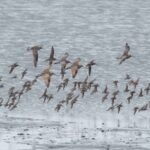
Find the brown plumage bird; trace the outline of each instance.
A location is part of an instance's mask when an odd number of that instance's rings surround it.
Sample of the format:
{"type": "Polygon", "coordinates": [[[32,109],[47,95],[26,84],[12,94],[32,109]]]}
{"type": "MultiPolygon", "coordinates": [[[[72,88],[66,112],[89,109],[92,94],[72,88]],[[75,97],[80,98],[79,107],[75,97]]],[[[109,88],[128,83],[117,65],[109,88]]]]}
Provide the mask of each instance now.
{"type": "Polygon", "coordinates": [[[11,65],[8,67],[12,67],[11,68],[9,72],[9,74],[11,74],[15,68],[19,66],[18,63],[15,63],[11,65]]]}
{"type": "Polygon", "coordinates": [[[51,80],[51,76],[55,74],[54,73],[49,71],[50,69],[50,65],[48,68],[44,69],[44,70],[41,75],[47,88],[49,87],[51,80]]]}
{"type": "Polygon", "coordinates": [[[29,50],[27,51],[32,50],[33,60],[34,67],[37,67],[38,57],[38,51],[43,48],[40,46],[33,46],[33,47],[26,49],[29,50]]]}
{"type": "Polygon", "coordinates": [[[93,65],[95,65],[97,64],[93,61],[95,60],[91,60],[86,66],[88,69],[88,73],[90,77],[91,73],[91,70],[93,65]]]}
{"type": "Polygon", "coordinates": [[[81,60],[82,59],[78,58],[77,59],[71,66],[71,70],[72,78],[75,78],[78,72],[78,69],[81,68],[80,62],[81,60]]]}

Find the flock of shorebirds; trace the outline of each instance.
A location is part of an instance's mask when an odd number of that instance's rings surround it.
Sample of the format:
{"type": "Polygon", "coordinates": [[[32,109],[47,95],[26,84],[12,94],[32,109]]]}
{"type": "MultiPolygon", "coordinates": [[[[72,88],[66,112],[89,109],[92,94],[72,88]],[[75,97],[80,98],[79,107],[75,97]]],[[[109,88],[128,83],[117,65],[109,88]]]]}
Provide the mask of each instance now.
{"type": "MultiPolygon", "coordinates": [[[[65,89],[70,82],[72,86],[69,92],[65,96],[65,98],[58,103],[54,109],[59,112],[64,105],[68,106],[72,109],[79,100],[79,98],[83,98],[87,92],[91,95],[98,93],[99,84],[96,83],[96,79],[89,80],[91,75],[93,66],[97,65],[95,61],[96,60],[92,60],[85,65],[81,65],[81,60],[79,57],[72,62],[68,59],[69,55],[66,51],[60,59],[55,58],[55,51],[52,45],[49,58],[45,60],[47,63],[47,67],[40,73],[35,76],[33,80],[29,80],[25,81],[20,90],[16,90],[15,86],[10,87],[8,91],[8,99],[4,101],[4,98],[0,97],[0,106],[6,107],[10,110],[15,109],[18,105],[22,96],[22,95],[26,93],[32,89],[39,78],[43,79],[45,86],[44,91],[38,99],[43,99],[43,103],[47,103],[53,99],[54,99],[54,95],[48,93],[48,89],[50,85],[52,79],[56,74],[52,72],[52,67],[55,65],[60,65],[60,72],[61,82],[56,87],[58,92],[65,89]],[[82,81],[77,81],[73,80],[72,83],[70,78],[65,78],[70,69],[72,79],[75,79],[78,73],[81,68],[87,68],[87,77],[82,81]],[[79,94],[74,94],[76,92],[79,94]]],[[[140,78],[132,79],[130,75],[126,73],[126,77],[124,79],[126,82],[125,89],[121,92],[127,93],[127,97],[125,101],[129,105],[137,94],[137,98],[139,98],[149,94],[150,88],[150,83],[148,83],[146,87],[142,88],[138,91],[136,90],[140,80],[140,78]]],[[[112,111],[116,110],[119,114],[122,109],[124,103],[118,103],[117,97],[121,91],[120,91],[118,87],[119,81],[115,80],[111,82],[114,86],[115,90],[111,94],[107,84],[102,91],[101,96],[102,94],[101,102],[105,104],[105,101],[110,102],[110,107],[105,110],[108,111],[112,111]],[[110,96],[110,98],[107,97],[110,96]]],[[[130,50],[130,46],[126,42],[123,53],[116,59],[119,60],[119,64],[121,64],[130,58],[132,58],[132,54],[129,54],[130,50]]],[[[38,65],[38,51],[42,49],[40,45],[27,48],[27,51],[32,51],[33,59],[33,65],[35,69],[38,65]]],[[[145,111],[150,108],[150,101],[140,106],[136,106],[133,108],[133,112],[134,116],[137,112],[145,111]]],[[[9,65],[10,69],[9,74],[13,74],[14,70],[20,65],[17,63],[13,63],[15,64],[9,65]]],[[[21,80],[25,80],[24,79],[28,72],[28,70],[26,67],[21,74],[21,80]]],[[[2,88],[5,86],[2,84],[0,84],[0,88],[2,88]]],[[[1,76],[0,82],[3,80],[1,76]]]]}

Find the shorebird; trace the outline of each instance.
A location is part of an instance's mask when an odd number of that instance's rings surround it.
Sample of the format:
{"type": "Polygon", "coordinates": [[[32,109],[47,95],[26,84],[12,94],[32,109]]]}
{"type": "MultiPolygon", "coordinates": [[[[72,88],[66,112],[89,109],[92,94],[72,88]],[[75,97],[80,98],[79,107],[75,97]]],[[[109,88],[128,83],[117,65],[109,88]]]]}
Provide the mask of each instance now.
{"type": "Polygon", "coordinates": [[[66,103],[68,106],[69,101],[73,98],[74,94],[72,91],[71,92],[67,94],[66,99],[66,103]]]}
{"type": "Polygon", "coordinates": [[[145,105],[140,108],[139,107],[139,112],[142,111],[143,111],[147,110],[148,106],[148,104],[145,104],[145,105]]]}
{"type": "Polygon", "coordinates": [[[72,109],[74,104],[76,103],[79,96],[80,95],[78,95],[74,97],[70,103],[71,105],[71,109],[72,109]]]}
{"type": "Polygon", "coordinates": [[[79,58],[78,57],[74,63],[73,61],[73,64],[71,66],[71,70],[72,78],[75,78],[78,72],[78,68],[79,69],[84,66],[80,65],[80,63],[81,59],[79,58]]]}
{"type": "Polygon", "coordinates": [[[104,94],[108,93],[108,89],[107,84],[106,86],[102,93],[106,93],[104,94]]]}
{"type": "Polygon", "coordinates": [[[130,80],[129,82],[130,86],[132,84],[136,90],[136,88],[139,82],[140,78],[136,79],[138,80],[130,80]]]}
{"type": "Polygon", "coordinates": [[[27,48],[27,51],[32,50],[33,60],[34,67],[37,67],[38,57],[38,51],[43,48],[40,46],[34,46],[30,48],[27,48]]]}
{"type": "Polygon", "coordinates": [[[69,79],[67,78],[65,78],[62,83],[63,85],[63,89],[68,85],[69,79]]]}
{"type": "Polygon", "coordinates": [[[90,91],[91,88],[94,83],[94,81],[97,79],[94,79],[90,81],[87,83],[87,87],[90,91]]]}
{"type": "Polygon", "coordinates": [[[39,99],[43,98],[44,99],[43,103],[45,103],[45,102],[48,97],[47,92],[47,87],[44,91],[44,92],[39,98],[39,99]]]}
{"type": "Polygon", "coordinates": [[[118,114],[119,114],[122,107],[123,107],[122,103],[116,106],[118,110],[118,114]]]}
{"type": "Polygon", "coordinates": [[[52,99],[54,98],[53,94],[49,94],[51,95],[47,95],[48,100],[47,103],[52,99]]]}
{"type": "Polygon", "coordinates": [[[51,76],[55,74],[54,73],[49,71],[50,67],[50,65],[48,68],[44,69],[44,70],[41,75],[47,88],[49,87],[51,79],[51,76]]]}
{"type": "Polygon", "coordinates": [[[52,45],[51,50],[51,52],[49,58],[45,60],[48,61],[49,61],[49,65],[53,65],[52,64],[54,60],[55,62],[56,58],[54,58],[54,47],[52,45]]]}
{"type": "Polygon", "coordinates": [[[24,93],[24,89],[22,89],[18,94],[18,99],[19,101],[21,97],[24,93]]]}
{"type": "Polygon", "coordinates": [[[19,102],[19,99],[18,101],[13,103],[13,106],[12,104],[10,108],[9,106],[9,110],[11,111],[15,109],[15,107],[16,109],[19,102]]]}
{"type": "Polygon", "coordinates": [[[15,68],[19,66],[18,63],[15,63],[11,65],[8,67],[12,67],[11,68],[9,72],[9,74],[11,74],[15,68]]]}
{"type": "Polygon", "coordinates": [[[27,73],[27,69],[26,69],[20,74],[22,75],[21,78],[22,80],[27,73]]]}
{"type": "Polygon", "coordinates": [[[83,98],[85,93],[88,89],[88,85],[87,87],[88,83],[87,85],[88,81],[87,83],[88,77],[88,76],[83,80],[85,81],[81,82],[80,93],[81,91],[82,97],[83,98]]]}
{"type": "Polygon", "coordinates": [[[69,62],[67,63],[71,62],[66,59],[69,57],[69,53],[65,52],[59,61],[55,62],[55,64],[60,64],[62,62],[67,62],[65,63],[69,62]]]}
{"type": "Polygon", "coordinates": [[[129,92],[130,91],[128,87],[128,84],[126,84],[126,86],[124,90],[124,92],[129,92]]]}
{"type": "Polygon", "coordinates": [[[108,98],[109,92],[107,92],[102,98],[102,102],[103,102],[108,98]]]}
{"type": "Polygon", "coordinates": [[[121,64],[126,60],[132,57],[132,55],[128,54],[128,55],[124,57],[120,60],[119,64],[121,64]]]}
{"type": "Polygon", "coordinates": [[[91,95],[97,92],[98,90],[97,89],[99,86],[99,84],[94,84],[93,86],[94,88],[91,93],[91,95]]]}
{"type": "Polygon", "coordinates": [[[117,96],[119,94],[119,90],[115,91],[112,93],[113,96],[117,96]]]}
{"type": "Polygon", "coordinates": [[[86,66],[88,69],[88,73],[90,77],[91,73],[91,70],[93,65],[95,65],[97,64],[93,61],[95,60],[91,60],[86,66]]]}
{"type": "Polygon", "coordinates": [[[113,105],[116,99],[116,95],[115,95],[111,98],[112,102],[112,106],[113,105]]]}
{"type": "Polygon", "coordinates": [[[118,82],[120,81],[116,80],[112,82],[114,83],[112,84],[114,84],[117,89],[118,86],[118,82]]]}
{"type": "Polygon", "coordinates": [[[72,92],[76,90],[77,88],[78,83],[79,82],[75,81],[73,83],[73,88],[71,90],[72,92]]]}
{"type": "Polygon", "coordinates": [[[138,96],[140,97],[143,97],[143,91],[141,87],[140,92],[138,96]]]}
{"type": "Polygon", "coordinates": [[[111,111],[109,110],[113,111],[114,110],[116,105],[113,105],[109,107],[106,111],[111,111]]]}
{"type": "Polygon", "coordinates": [[[59,112],[60,108],[63,106],[60,102],[59,104],[57,104],[56,108],[55,106],[55,111],[59,112]]]}
{"type": "Polygon", "coordinates": [[[139,109],[139,107],[134,107],[134,116],[139,109]]]}
{"type": "Polygon", "coordinates": [[[146,95],[148,95],[150,90],[150,82],[148,85],[144,90],[146,93],[146,95]]]}
{"type": "Polygon", "coordinates": [[[129,95],[131,96],[127,97],[128,103],[129,105],[130,103],[130,102],[133,96],[129,95]]]}
{"type": "Polygon", "coordinates": [[[127,80],[131,79],[130,75],[128,74],[126,74],[125,80],[127,80]]]}
{"type": "Polygon", "coordinates": [[[57,91],[58,93],[63,86],[63,83],[60,83],[57,87],[57,91]]]}
{"type": "Polygon", "coordinates": [[[130,50],[130,45],[129,47],[128,43],[125,44],[125,49],[123,53],[120,57],[117,57],[117,59],[122,59],[127,56],[128,56],[128,54],[130,50]]]}

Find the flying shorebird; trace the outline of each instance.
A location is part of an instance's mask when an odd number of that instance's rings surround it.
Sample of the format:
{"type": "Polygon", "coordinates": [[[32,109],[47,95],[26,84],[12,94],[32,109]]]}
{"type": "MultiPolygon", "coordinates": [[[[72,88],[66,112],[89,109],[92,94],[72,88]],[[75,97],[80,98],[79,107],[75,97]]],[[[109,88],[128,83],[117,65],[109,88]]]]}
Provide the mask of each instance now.
{"type": "Polygon", "coordinates": [[[147,110],[148,106],[148,104],[146,104],[140,108],[139,110],[140,111],[138,112],[143,111],[147,110]]]}
{"type": "Polygon", "coordinates": [[[107,92],[102,98],[102,102],[103,102],[108,98],[109,92],[107,92]]]}
{"type": "Polygon", "coordinates": [[[93,65],[97,65],[96,64],[94,61],[94,60],[90,61],[86,66],[88,69],[88,73],[90,77],[91,74],[91,70],[93,65]]]}
{"type": "Polygon", "coordinates": [[[21,76],[22,74],[21,79],[25,78],[24,77],[27,73],[27,69],[26,69],[22,72],[21,76]]]}
{"type": "Polygon", "coordinates": [[[78,72],[78,68],[79,69],[83,66],[81,65],[80,64],[81,59],[80,58],[76,58],[78,59],[74,62],[73,63],[71,66],[72,79],[73,78],[75,78],[78,72]]]}
{"type": "Polygon", "coordinates": [[[12,67],[11,68],[9,72],[9,74],[11,74],[15,68],[19,66],[18,63],[15,63],[11,65],[8,67],[12,67]]]}
{"type": "Polygon", "coordinates": [[[38,57],[38,51],[43,48],[40,46],[34,46],[30,48],[27,48],[27,51],[32,50],[33,60],[34,67],[37,67],[38,57]]]}
{"type": "Polygon", "coordinates": [[[43,103],[45,103],[45,102],[48,97],[47,92],[47,87],[44,91],[44,92],[39,98],[39,99],[43,98],[44,99],[43,103]]]}
{"type": "Polygon", "coordinates": [[[134,116],[139,109],[139,107],[134,107],[134,116]]]}
{"type": "Polygon", "coordinates": [[[130,49],[130,45],[129,47],[128,43],[126,43],[124,52],[123,53],[120,57],[117,57],[117,59],[121,59],[120,60],[119,64],[122,64],[125,60],[130,58],[131,57],[133,56],[129,54],[130,49]]]}
{"type": "Polygon", "coordinates": [[[44,69],[44,70],[41,74],[42,77],[47,88],[49,87],[51,79],[51,76],[55,74],[54,73],[49,71],[50,67],[50,65],[48,68],[44,69]]]}
{"type": "Polygon", "coordinates": [[[129,82],[130,86],[132,84],[134,87],[135,90],[139,82],[140,78],[137,78],[137,80],[130,80],[129,82]]]}
{"type": "Polygon", "coordinates": [[[97,92],[99,90],[97,90],[99,86],[99,84],[94,84],[93,86],[94,88],[90,94],[92,95],[93,94],[97,92]]]}
{"type": "Polygon", "coordinates": [[[120,60],[119,64],[121,64],[126,60],[132,57],[132,55],[128,54],[128,55],[124,57],[120,60]]]}
{"type": "Polygon", "coordinates": [[[63,105],[60,103],[56,105],[58,106],[55,107],[55,111],[59,112],[59,111],[63,105]]]}
{"type": "Polygon", "coordinates": [[[112,102],[111,104],[113,105],[114,104],[116,99],[116,95],[115,95],[111,98],[112,102]]]}
{"type": "Polygon", "coordinates": [[[118,82],[120,82],[118,80],[114,80],[113,83],[117,89],[118,86],[118,82]]]}
{"type": "Polygon", "coordinates": [[[141,87],[140,92],[138,96],[140,97],[143,97],[143,91],[141,87]]]}
{"type": "Polygon", "coordinates": [[[116,106],[118,110],[118,115],[120,113],[121,107],[123,107],[122,103],[116,106]]]}
{"type": "Polygon", "coordinates": [[[127,56],[128,56],[128,54],[130,50],[130,45],[129,47],[128,43],[125,44],[125,49],[123,53],[120,57],[117,57],[117,59],[122,59],[127,56]]]}
{"type": "Polygon", "coordinates": [[[126,84],[126,86],[124,90],[124,92],[129,92],[128,84],[126,84]]]}
{"type": "Polygon", "coordinates": [[[102,93],[108,93],[108,89],[107,84],[106,86],[102,93]]]}
{"type": "Polygon", "coordinates": [[[126,74],[125,80],[127,80],[131,79],[130,75],[128,74],[126,74]]]}
{"type": "Polygon", "coordinates": [[[148,85],[144,90],[146,93],[146,95],[148,95],[150,90],[150,82],[148,85]]]}
{"type": "Polygon", "coordinates": [[[113,105],[109,107],[106,111],[111,111],[109,110],[113,111],[115,109],[116,105],[113,105]]]}
{"type": "Polygon", "coordinates": [[[50,55],[48,59],[45,60],[48,61],[49,61],[49,65],[52,65],[53,61],[57,60],[56,59],[55,57],[54,59],[54,47],[52,46],[50,55]]]}
{"type": "Polygon", "coordinates": [[[71,109],[72,109],[74,104],[76,103],[79,96],[80,95],[78,95],[74,97],[70,103],[71,105],[71,109]]]}

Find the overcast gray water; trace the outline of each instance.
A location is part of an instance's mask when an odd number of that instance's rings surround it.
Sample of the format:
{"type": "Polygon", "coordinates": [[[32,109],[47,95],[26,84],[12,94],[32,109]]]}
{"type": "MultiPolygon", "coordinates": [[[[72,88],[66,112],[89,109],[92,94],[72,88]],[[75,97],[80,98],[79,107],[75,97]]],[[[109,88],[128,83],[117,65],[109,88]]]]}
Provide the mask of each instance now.
{"type": "MultiPolygon", "coordinates": [[[[149,101],[149,96],[142,97],[140,100],[136,96],[133,102],[129,105],[125,103],[126,97],[125,93],[121,93],[118,98],[118,103],[123,102],[123,109],[120,114],[107,112],[106,111],[110,104],[108,101],[102,105],[101,100],[102,97],[101,92],[107,83],[110,91],[115,91],[111,81],[115,80],[119,80],[119,90],[123,91],[126,83],[124,80],[126,73],[130,74],[133,79],[140,78],[140,83],[137,89],[137,91],[146,86],[150,81],[150,26],[150,0],[111,0],[57,0],[22,0],[1,0],[0,5],[0,73],[3,77],[4,88],[0,89],[1,95],[4,99],[8,99],[8,90],[13,84],[18,90],[26,80],[32,79],[45,68],[46,64],[45,60],[49,55],[51,47],[54,45],[56,57],[60,58],[64,52],[68,52],[70,54],[69,58],[73,60],[79,56],[81,59],[81,63],[85,65],[87,63],[91,60],[94,59],[97,65],[93,67],[91,79],[97,78],[96,82],[100,84],[99,91],[95,95],[86,94],[83,100],[81,97],[72,110],[66,107],[61,109],[59,113],[54,111],[55,105],[65,97],[64,92],[56,93],[56,87],[61,82],[61,78],[57,76],[53,77],[49,92],[54,94],[54,99],[48,104],[43,104],[39,98],[44,90],[45,86],[40,78],[33,89],[22,97],[21,101],[16,109],[11,112],[2,106],[0,111],[2,115],[36,118],[45,118],[49,120],[56,120],[58,121],[66,119],[71,120],[78,118],[81,120],[85,119],[86,120],[91,119],[98,123],[106,122],[107,126],[113,127],[117,127],[117,120],[121,119],[121,126],[126,127],[134,126],[136,122],[139,127],[140,127],[149,129],[150,125],[149,117],[148,115],[149,111],[138,113],[137,117],[133,115],[133,106],[141,106],[149,101]],[[43,48],[39,53],[38,67],[35,69],[32,63],[32,56],[30,52],[27,52],[27,47],[41,44],[43,48]],[[122,65],[118,65],[118,60],[115,58],[122,53],[126,42],[130,45],[132,58],[126,61],[122,65]],[[8,66],[17,61],[20,65],[14,72],[12,76],[8,74],[10,68],[8,66]],[[26,68],[28,68],[28,73],[24,80],[20,80],[21,76],[21,72],[26,68]],[[18,78],[14,79],[10,78],[16,74],[18,78]]],[[[72,81],[78,80],[82,80],[87,76],[86,69],[82,69],[77,76],[77,78],[72,80],[68,71],[67,77],[72,81]]],[[[60,73],[59,68],[57,64],[52,70],[56,73],[60,73]]],[[[65,91],[67,93],[69,90],[69,86],[65,91]]],[[[92,121],[91,126],[94,126],[92,121]]]]}

